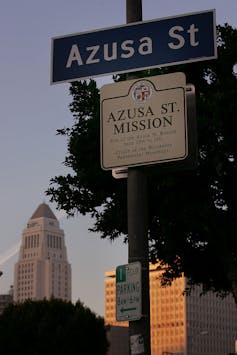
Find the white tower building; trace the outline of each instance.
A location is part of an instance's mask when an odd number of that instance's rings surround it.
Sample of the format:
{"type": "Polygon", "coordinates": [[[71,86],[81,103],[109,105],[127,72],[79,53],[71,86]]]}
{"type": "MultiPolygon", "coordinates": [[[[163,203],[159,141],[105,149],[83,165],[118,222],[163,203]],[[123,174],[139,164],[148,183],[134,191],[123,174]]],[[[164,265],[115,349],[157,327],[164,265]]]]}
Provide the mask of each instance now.
{"type": "Polygon", "coordinates": [[[26,227],[23,232],[18,262],[15,264],[14,281],[14,302],[22,302],[27,299],[37,300],[48,299],[52,297],[62,299],[66,301],[71,301],[71,266],[68,262],[67,257],[67,252],[64,237],[64,231],[60,229],[59,222],[50,208],[46,203],[42,203],[38,207],[29,220],[26,227]]]}

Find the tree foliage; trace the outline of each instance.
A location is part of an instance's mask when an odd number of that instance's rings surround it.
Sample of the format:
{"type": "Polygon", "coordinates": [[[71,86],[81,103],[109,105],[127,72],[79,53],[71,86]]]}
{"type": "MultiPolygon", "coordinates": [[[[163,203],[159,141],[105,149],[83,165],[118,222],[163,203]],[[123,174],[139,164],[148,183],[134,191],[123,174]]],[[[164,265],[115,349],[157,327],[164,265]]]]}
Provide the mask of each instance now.
{"type": "Polygon", "coordinates": [[[107,352],[108,342],[107,344],[106,332],[103,319],[97,316],[81,303],[79,301],[74,305],[70,302],[65,302],[61,300],[53,299],[49,301],[27,301],[23,303],[9,305],[0,316],[0,333],[1,353],[7,355],[17,354],[32,355],[52,354],[53,355],[72,355],[76,354],[87,355],[96,354],[105,355],[107,352]]]}
{"type": "MultiPolygon", "coordinates": [[[[236,158],[237,142],[236,138],[237,126],[237,78],[233,68],[237,61],[237,30],[227,25],[217,27],[218,59],[162,69],[152,70],[146,73],[140,73],[140,77],[178,71],[186,72],[187,82],[194,84],[196,89],[198,142],[198,165],[195,170],[177,171],[162,174],[159,164],[146,168],[149,184],[149,231],[150,257],[152,261],[158,260],[169,266],[164,275],[164,281],[168,282],[183,272],[194,283],[202,283],[205,290],[211,290],[221,293],[232,292],[237,302],[237,240],[236,236],[237,224],[237,200],[236,196],[237,166],[236,158]]],[[[74,117],[73,127],[57,131],[62,135],[66,135],[68,139],[68,154],[64,163],[74,171],[70,175],[54,177],[51,181],[51,185],[47,192],[60,208],[65,209],[70,216],[78,212],[95,217],[94,231],[99,232],[102,238],[115,238],[122,235],[126,237],[127,230],[126,193],[126,181],[113,179],[110,172],[103,171],[100,166],[99,91],[94,81],[73,83],[70,88],[72,99],[70,109],[74,117]]],[[[121,75],[118,80],[124,79],[121,75]]]]}

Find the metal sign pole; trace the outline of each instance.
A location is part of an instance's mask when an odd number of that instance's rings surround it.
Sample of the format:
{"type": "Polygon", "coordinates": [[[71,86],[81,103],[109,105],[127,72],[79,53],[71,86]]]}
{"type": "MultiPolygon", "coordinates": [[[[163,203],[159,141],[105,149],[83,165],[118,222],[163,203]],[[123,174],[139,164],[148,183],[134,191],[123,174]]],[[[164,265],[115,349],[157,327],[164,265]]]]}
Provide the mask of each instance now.
{"type": "MultiPolygon", "coordinates": [[[[147,217],[148,213],[147,192],[147,178],[144,172],[139,168],[129,168],[128,171],[127,196],[128,218],[128,253],[129,263],[138,261],[141,263],[142,271],[142,316],[140,320],[132,321],[129,322],[130,354],[140,354],[149,355],[151,354],[150,345],[150,308],[149,285],[149,262],[148,239],[148,228],[147,217]]],[[[127,23],[142,21],[142,0],[126,0],[126,5],[127,23]]],[[[135,78],[135,74],[127,74],[127,79],[135,78]]]]}

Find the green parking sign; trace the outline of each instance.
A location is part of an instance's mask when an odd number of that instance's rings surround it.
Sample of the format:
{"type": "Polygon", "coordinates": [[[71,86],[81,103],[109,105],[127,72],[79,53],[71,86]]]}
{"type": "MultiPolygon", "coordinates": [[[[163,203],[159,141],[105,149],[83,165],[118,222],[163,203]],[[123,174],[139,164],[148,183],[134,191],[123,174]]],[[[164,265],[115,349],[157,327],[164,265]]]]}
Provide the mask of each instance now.
{"type": "Polygon", "coordinates": [[[141,304],[142,300],[141,293],[142,288],[141,281],[141,262],[128,263],[130,264],[121,265],[116,268],[116,321],[130,321],[139,320],[141,317],[141,313],[142,309],[141,304]]]}
{"type": "Polygon", "coordinates": [[[116,269],[116,282],[126,282],[126,266],[128,265],[120,265],[122,266],[118,266],[116,269]]]}

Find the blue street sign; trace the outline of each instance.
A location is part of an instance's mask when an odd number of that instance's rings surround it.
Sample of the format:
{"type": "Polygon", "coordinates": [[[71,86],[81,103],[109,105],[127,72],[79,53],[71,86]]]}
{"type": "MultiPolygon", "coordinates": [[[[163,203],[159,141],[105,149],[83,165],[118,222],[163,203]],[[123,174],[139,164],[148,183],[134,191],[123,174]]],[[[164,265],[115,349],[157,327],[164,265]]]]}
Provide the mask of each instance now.
{"type": "Polygon", "coordinates": [[[175,17],[129,24],[123,26],[110,28],[96,31],[69,35],[52,39],[51,78],[51,83],[65,82],[69,82],[90,77],[108,74],[125,72],[197,61],[212,59],[217,58],[216,38],[215,9],[202,12],[182,15],[175,17]]]}

